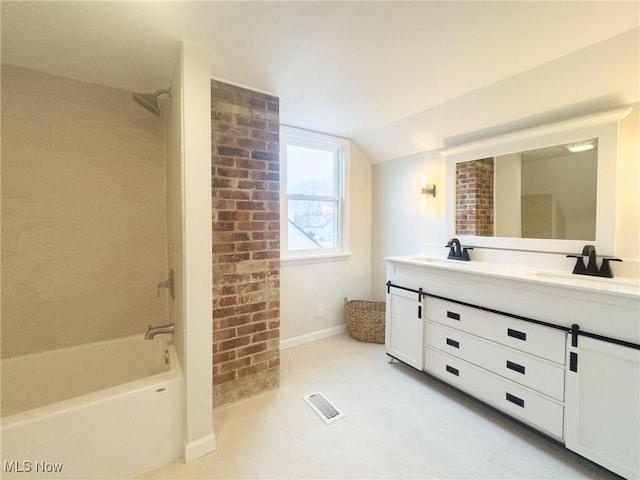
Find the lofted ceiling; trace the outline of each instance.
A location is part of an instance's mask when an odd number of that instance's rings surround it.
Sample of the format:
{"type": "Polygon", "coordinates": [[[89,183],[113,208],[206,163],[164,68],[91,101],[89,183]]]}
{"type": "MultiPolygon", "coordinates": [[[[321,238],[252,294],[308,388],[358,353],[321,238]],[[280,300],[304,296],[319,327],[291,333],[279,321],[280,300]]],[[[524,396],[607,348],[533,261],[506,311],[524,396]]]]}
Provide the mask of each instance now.
{"type": "Polygon", "coordinates": [[[512,125],[523,117],[537,119],[549,114],[618,104],[638,101],[638,40],[640,3],[636,1],[513,1],[484,2],[444,1],[298,1],[294,2],[196,1],[85,1],[1,1],[2,62],[72,78],[133,91],[153,91],[167,87],[181,40],[204,48],[210,53],[211,77],[280,96],[282,123],[354,139],[376,162],[434,148],[497,125],[512,125]],[[574,64],[580,55],[592,64],[574,64]]]}

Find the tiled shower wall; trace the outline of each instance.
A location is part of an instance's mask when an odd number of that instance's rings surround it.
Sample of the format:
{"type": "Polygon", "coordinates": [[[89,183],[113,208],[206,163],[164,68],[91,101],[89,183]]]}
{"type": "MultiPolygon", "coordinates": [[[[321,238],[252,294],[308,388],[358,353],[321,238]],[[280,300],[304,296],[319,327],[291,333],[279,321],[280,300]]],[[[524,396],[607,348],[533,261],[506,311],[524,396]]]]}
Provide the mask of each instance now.
{"type": "Polygon", "coordinates": [[[279,98],[212,80],[212,181],[213,283],[213,405],[219,406],[279,385],[280,252],[279,233],[279,98]]]}
{"type": "Polygon", "coordinates": [[[167,245],[164,140],[163,121],[134,103],[129,92],[63,78],[2,64],[2,307],[2,356],[7,357],[144,332],[147,325],[167,322],[167,291],[156,297],[156,284],[167,276],[167,245]]]}

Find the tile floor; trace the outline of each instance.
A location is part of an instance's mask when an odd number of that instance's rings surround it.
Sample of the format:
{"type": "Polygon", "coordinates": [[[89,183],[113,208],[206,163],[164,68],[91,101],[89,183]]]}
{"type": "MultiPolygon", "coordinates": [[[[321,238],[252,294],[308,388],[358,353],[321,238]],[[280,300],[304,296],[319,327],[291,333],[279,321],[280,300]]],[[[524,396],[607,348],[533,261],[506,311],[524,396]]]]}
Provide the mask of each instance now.
{"type": "Polygon", "coordinates": [[[332,478],[497,479],[614,479],[618,477],[408,367],[397,362],[389,364],[382,345],[357,342],[346,335],[340,335],[281,352],[281,387],[253,398],[214,410],[214,428],[218,451],[187,464],[177,460],[139,478],[144,479],[220,479],[332,478]],[[327,426],[311,409],[301,397],[319,390],[347,416],[327,426]]]}

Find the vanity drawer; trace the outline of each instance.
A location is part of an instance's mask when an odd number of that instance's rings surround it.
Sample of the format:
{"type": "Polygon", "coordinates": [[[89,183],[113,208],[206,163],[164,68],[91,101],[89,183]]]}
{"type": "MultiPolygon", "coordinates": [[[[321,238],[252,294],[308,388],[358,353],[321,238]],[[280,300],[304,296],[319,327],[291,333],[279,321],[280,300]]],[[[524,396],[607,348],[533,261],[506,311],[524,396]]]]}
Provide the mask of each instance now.
{"type": "Polygon", "coordinates": [[[564,379],[565,371],[563,367],[539,358],[520,352],[509,347],[494,343],[473,335],[435,323],[425,321],[425,341],[426,345],[467,361],[525,386],[562,401],[564,400],[564,379]]]}
{"type": "Polygon", "coordinates": [[[493,313],[443,300],[432,298],[428,298],[426,302],[426,319],[485,338],[492,341],[535,355],[545,358],[560,364],[565,364],[565,353],[566,335],[563,331],[493,313]]]}
{"type": "Polygon", "coordinates": [[[563,437],[563,406],[507,379],[498,376],[465,361],[425,346],[424,363],[424,370],[496,408],[559,439],[563,437]]]}

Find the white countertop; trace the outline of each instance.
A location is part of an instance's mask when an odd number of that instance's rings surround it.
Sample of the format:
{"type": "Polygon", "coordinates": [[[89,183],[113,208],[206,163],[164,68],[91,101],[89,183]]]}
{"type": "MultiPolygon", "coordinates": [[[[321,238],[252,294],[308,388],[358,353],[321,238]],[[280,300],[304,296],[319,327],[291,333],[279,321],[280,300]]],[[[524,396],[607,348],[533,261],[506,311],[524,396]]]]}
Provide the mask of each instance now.
{"type": "Polygon", "coordinates": [[[555,286],[560,286],[572,289],[609,294],[640,299],[640,279],[625,277],[606,278],[572,274],[561,270],[544,269],[528,266],[477,261],[463,261],[418,255],[412,256],[389,257],[385,260],[394,262],[436,269],[470,273],[480,275],[524,281],[555,286]]]}

